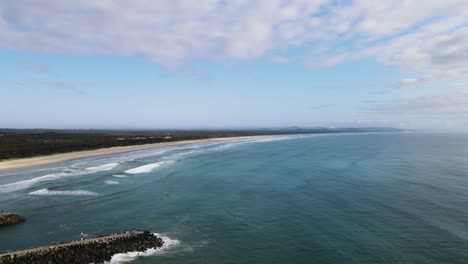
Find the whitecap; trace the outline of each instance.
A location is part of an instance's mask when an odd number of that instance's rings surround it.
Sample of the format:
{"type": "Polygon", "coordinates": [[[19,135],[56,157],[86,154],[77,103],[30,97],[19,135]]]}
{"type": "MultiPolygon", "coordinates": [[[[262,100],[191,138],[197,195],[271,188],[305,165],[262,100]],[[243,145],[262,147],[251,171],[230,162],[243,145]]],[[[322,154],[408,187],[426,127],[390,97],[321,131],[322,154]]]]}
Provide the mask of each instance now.
{"type": "Polygon", "coordinates": [[[121,178],[126,178],[127,176],[126,175],[116,174],[111,176],[114,176],[112,177],[121,178]]]}
{"type": "Polygon", "coordinates": [[[105,181],[105,183],[111,185],[115,185],[120,184],[120,182],[112,180],[109,180],[105,181]]]}
{"type": "Polygon", "coordinates": [[[115,264],[129,262],[133,261],[139,257],[143,257],[154,256],[162,254],[168,250],[180,244],[180,240],[172,239],[166,236],[156,233],[153,234],[163,239],[164,243],[162,247],[158,248],[151,248],[141,252],[136,251],[136,252],[121,253],[113,255],[110,261],[111,262],[105,262],[108,263],[115,264]]]}
{"type": "Polygon", "coordinates": [[[47,196],[52,195],[56,195],[75,196],[86,196],[97,195],[99,194],[91,191],[81,190],[52,190],[45,188],[47,189],[43,189],[28,193],[30,195],[47,196]]]}
{"type": "Polygon", "coordinates": [[[161,166],[165,162],[156,162],[158,163],[154,163],[145,165],[131,169],[125,171],[125,173],[132,174],[138,174],[151,172],[152,170],[161,166]]]}
{"type": "Polygon", "coordinates": [[[108,171],[113,169],[119,165],[119,163],[108,163],[110,164],[105,164],[92,167],[86,168],[85,171],[91,173],[93,173],[103,171],[108,171]]]}

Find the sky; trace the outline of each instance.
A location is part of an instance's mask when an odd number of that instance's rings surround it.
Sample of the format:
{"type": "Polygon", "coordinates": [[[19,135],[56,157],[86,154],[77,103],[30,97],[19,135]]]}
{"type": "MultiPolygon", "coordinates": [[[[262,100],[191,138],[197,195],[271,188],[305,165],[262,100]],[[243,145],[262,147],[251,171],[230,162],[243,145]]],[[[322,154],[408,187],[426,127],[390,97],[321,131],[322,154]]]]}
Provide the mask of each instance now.
{"type": "Polygon", "coordinates": [[[184,128],[251,128],[296,126],[359,127],[367,126],[468,131],[468,1],[464,0],[217,0],[33,0],[0,0],[0,128],[88,128],[151,129],[184,128]]]}

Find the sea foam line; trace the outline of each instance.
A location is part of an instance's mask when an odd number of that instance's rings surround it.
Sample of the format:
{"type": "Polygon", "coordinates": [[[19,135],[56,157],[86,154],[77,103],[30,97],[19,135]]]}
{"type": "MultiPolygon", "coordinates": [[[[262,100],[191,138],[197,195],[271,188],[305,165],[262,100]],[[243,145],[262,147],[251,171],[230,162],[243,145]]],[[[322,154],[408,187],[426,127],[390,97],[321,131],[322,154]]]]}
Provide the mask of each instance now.
{"type": "Polygon", "coordinates": [[[109,185],[116,185],[120,184],[120,182],[112,180],[106,180],[105,183],[109,185]]]}
{"type": "Polygon", "coordinates": [[[172,239],[166,236],[156,233],[153,234],[156,236],[162,238],[164,242],[162,247],[158,248],[151,248],[141,252],[135,251],[136,252],[121,253],[113,255],[110,261],[105,263],[109,263],[114,264],[129,262],[133,261],[139,257],[143,257],[154,256],[162,254],[166,252],[167,250],[172,248],[180,244],[180,240],[172,239]]]}
{"type": "MultiPolygon", "coordinates": [[[[241,139],[231,139],[223,140],[216,142],[207,142],[190,144],[183,146],[172,147],[168,147],[162,150],[152,151],[145,150],[135,155],[135,153],[127,156],[124,161],[130,161],[137,160],[142,158],[155,156],[160,155],[164,153],[181,150],[182,152],[170,154],[162,158],[172,160],[178,160],[194,154],[228,149],[242,144],[251,143],[257,143],[281,140],[292,138],[291,136],[273,136],[269,137],[255,138],[241,139]]],[[[163,164],[158,162],[141,166],[125,171],[125,173],[132,174],[137,174],[150,172],[154,169],[158,167],[163,164]]]]}
{"type": "Polygon", "coordinates": [[[165,163],[163,162],[156,162],[158,163],[153,163],[145,165],[131,169],[125,171],[125,173],[130,174],[137,174],[146,173],[150,172],[156,168],[157,168],[163,165],[165,163]]]}
{"type": "Polygon", "coordinates": [[[256,143],[287,139],[286,137],[269,137],[267,138],[258,139],[238,140],[230,140],[223,142],[219,143],[215,143],[204,145],[198,145],[193,147],[177,148],[186,150],[187,151],[172,154],[163,158],[170,161],[162,161],[141,166],[131,169],[125,171],[125,173],[130,174],[138,174],[147,173],[152,171],[157,168],[162,166],[164,163],[173,161],[181,159],[194,154],[198,154],[207,152],[225,150],[242,144],[251,143],[256,143]]]}
{"type": "Polygon", "coordinates": [[[102,171],[107,171],[111,170],[119,165],[119,163],[108,163],[110,164],[105,164],[86,168],[82,169],[77,169],[65,168],[62,172],[54,173],[34,178],[26,180],[16,182],[2,185],[0,185],[0,193],[7,193],[29,188],[33,186],[38,183],[43,182],[57,180],[62,178],[74,176],[91,174],[96,173],[102,171]]]}
{"type": "Polygon", "coordinates": [[[46,188],[47,189],[43,189],[28,193],[30,195],[45,196],[56,195],[75,196],[86,196],[99,195],[96,193],[91,191],[81,190],[65,190],[61,191],[57,190],[50,190],[46,188]]]}

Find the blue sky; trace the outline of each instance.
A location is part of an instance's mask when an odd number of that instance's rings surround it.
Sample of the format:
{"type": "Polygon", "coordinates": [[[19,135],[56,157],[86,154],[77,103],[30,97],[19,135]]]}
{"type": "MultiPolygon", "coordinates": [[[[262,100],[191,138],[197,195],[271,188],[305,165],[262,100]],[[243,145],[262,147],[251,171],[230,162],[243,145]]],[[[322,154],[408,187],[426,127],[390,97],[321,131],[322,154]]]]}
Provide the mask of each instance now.
{"type": "Polygon", "coordinates": [[[220,128],[307,126],[389,126],[405,128],[468,130],[468,94],[466,89],[468,70],[468,8],[466,1],[428,1],[422,8],[418,1],[291,1],[206,1],[201,4],[194,1],[87,1],[19,1],[0,3],[0,69],[2,79],[0,86],[0,127],[41,128],[220,128]]]}

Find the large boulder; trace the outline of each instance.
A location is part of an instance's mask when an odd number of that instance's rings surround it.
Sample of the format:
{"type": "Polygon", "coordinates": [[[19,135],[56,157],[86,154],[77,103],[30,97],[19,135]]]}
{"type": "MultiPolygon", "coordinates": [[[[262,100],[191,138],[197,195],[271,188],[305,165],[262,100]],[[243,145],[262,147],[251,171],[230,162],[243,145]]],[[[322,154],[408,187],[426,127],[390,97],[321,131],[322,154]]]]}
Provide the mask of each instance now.
{"type": "Polygon", "coordinates": [[[8,213],[2,213],[4,212],[0,213],[0,226],[15,224],[24,222],[25,220],[25,218],[16,214],[8,213]]]}

